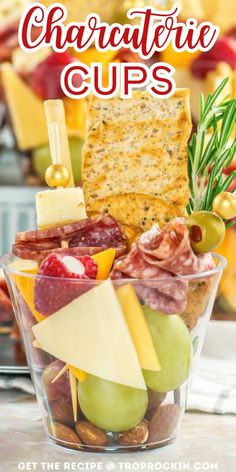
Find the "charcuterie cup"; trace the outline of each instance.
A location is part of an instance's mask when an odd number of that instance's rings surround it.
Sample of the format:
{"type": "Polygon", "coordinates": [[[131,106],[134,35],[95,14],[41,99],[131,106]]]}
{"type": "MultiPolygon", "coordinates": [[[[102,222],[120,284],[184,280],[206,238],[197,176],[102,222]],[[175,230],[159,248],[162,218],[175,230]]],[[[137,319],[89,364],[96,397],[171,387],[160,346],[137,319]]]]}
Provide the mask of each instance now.
{"type": "Polygon", "coordinates": [[[151,449],[169,444],[176,438],[181,419],[185,409],[192,371],[199,356],[225,261],[220,255],[213,255],[216,265],[215,269],[189,276],[151,279],[83,280],[39,276],[34,268],[21,271],[17,270],[18,258],[10,254],[1,259],[7,280],[17,320],[20,327],[31,374],[48,437],[55,443],[70,449],[90,451],[127,451],[151,449]],[[69,293],[73,284],[74,298],[55,313],[44,316],[37,310],[36,296],[44,296],[48,289],[56,295],[61,292],[69,293]],[[185,289],[186,305],[182,313],[169,314],[168,304],[173,303],[185,289]],[[165,300],[166,312],[153,309],[153,299],[165,300]],[[169,295],[165,292],[168,285],[169,295]]]}

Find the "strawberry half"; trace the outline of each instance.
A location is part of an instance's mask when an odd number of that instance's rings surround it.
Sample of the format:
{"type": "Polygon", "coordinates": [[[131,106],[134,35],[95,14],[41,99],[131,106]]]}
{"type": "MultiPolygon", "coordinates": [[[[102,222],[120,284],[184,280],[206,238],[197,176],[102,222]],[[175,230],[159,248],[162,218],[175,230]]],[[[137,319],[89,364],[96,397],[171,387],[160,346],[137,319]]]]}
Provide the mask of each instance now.
{"type": "Polygon", "coordinates": [[[37,277],[35,283],[34,295],[35,299],[35,307],[37,311],[46,316],[50,315],[54,313],[65,306],[80,295],[81,295],[91,288],[94,285],[87,282],[83,283],[83,281],[92,280],[96,279],[98,267],[96,262],[89,256],[76,257],[68,256],[61,256],[52,252],[43,261],[38,274],[45,277],[37,277]]]}

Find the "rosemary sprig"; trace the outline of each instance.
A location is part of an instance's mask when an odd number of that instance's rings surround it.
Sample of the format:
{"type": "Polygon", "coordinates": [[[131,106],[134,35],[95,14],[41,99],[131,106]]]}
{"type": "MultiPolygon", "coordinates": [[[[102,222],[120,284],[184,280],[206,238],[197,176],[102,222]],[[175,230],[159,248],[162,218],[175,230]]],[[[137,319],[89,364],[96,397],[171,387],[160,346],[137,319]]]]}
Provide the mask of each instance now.
{"type": "Polygon", "coordinates": [[[219,101],[219,97],[222,93],[229,79],[225,78],[221,83],[214,93],[208,95],[206,102],[202,94],[200,98],[200,118],[196,133],[194,133],[188,146],[188,171],[191,196],[187,208],[188,214],[201,210],[211,211],[214,198],[220,193],[226,191],[233,182],[236,175],[236,171],[231,172],[228,176],[223,174],[223,170],[229,166],[233,159],[236,152],[236,138],[232,141],[231,137],[236,121],[236,99],[219,101]],[[210,140],[206,141],[206,136],[211,134],[210,140]]]}

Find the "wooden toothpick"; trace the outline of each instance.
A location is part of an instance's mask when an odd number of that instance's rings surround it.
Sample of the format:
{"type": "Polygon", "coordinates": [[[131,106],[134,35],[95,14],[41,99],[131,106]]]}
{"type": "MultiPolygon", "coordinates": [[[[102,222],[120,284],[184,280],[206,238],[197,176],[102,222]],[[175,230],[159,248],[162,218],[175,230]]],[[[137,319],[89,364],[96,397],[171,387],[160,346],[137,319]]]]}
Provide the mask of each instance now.
{"type": "Polygon", "coordinates": [[[50,151],[53,164],[61,164],[65,166],[69,169],[70,173],[70,179],[67,187],[73,187],[75,186],[74,182],[70,151],[66,125],[64,105],[62,100],[48,100],[44,102],[44,104],[47,124],[48,128],[50,151]],[[55,143],[57,144],[55,148],[55,143]]]}

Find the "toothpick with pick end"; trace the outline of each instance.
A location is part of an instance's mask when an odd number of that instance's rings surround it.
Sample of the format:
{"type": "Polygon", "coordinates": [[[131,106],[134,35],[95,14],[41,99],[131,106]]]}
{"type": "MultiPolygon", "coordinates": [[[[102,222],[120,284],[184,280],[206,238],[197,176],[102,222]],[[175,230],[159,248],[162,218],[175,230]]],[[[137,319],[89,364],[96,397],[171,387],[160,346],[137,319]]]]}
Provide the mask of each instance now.
{"type": "Polygon", "coordinates": [[[67,364],[66,363],[63,367],[58,373],[52,381],[51,383],[54,383],[62,377],[66,372],[69,368],[69,365],[67,364]]]}
{"type": "Polygon", "coordinates": [[[78,383],[76,378],[70,368],[69,371],[69,376],[71,395],[73,411],[74,421],[77,422],[78,412],[78,404],[77,389],[77,385],[78,383]]]}
{"type": "MultiPolygon", "coordinates": [[[[62,100],[49,100],[44,102],[47,123],[52,164],[46,171],[45,178],[49,186],[56,188],[67,187],[75,187],[74,182],[69,145],[66,126],[64,106],[62,100]]],[[[68,241],[61,241],[61,248],[68,248],[68,241]]]]}
{"type": "Polygon", "coordinates": [[[50,151],[53,165],[58,165],[65,166],[68,170],[70,174],[68,182],[66,187],[73,187],[75,186],[74,182],[70,151],[66,125],[64,105],[62,100],[48,100],[44,102],[44,104],[47,124],[48,128],[50,151]]]}
{"type": "MultiPolygon", "coordinates": [[[[74,181],[71,160],[65,117],[64,106],[62,100],[50,100],[45,102],[45,110],[48,129],[49,140],[52,164],[47,170],[45,176],[46,181],[50,187],[56,188],[67,187],[74,187],[74,181]]],[[[76,377],[71,370],[69,365],[67,363],[51,382],[54,383],[69,369],[69,379],[71,394],[74,419],[75,423],[77,420],[78,401],[77,398],[77,384],[78,382],[76,377]]],[[[61,241],[61,248],[68,248],[68,241],[61,241]]]]}

